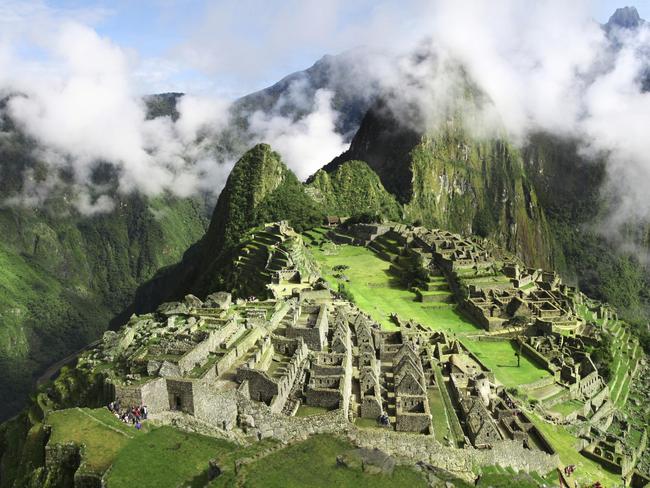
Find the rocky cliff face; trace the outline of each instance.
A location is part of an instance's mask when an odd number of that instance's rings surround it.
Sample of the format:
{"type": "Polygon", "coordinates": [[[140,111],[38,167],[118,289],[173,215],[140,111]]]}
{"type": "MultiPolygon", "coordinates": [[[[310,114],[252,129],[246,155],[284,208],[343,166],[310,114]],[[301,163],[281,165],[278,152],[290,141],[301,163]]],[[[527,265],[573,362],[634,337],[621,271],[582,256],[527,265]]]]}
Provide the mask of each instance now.
{"type": "Polygon", "coordinates": [[[543,210],[538,203],[536,193],[526,174],[521,153],[504,139],[475,139],[463,130],[461,121],[456,121],[433,133],[423,133],[402,124],[381,102],[368,112],[348,151],[327,165],[324,171],[333,171],[346,161],[353,159],[365,160],[378,175],[382,183],[404,206],[407,219],[460,232],[488,236],[534,265],[550,267],[553,261],[553,242],[543,210]]]}

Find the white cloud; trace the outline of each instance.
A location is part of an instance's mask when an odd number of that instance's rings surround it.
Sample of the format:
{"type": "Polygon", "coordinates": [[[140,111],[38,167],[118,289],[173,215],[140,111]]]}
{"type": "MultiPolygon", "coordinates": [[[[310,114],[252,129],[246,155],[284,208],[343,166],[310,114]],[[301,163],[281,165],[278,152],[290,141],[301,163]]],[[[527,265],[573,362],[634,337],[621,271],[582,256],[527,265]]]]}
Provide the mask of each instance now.
{"type": "Polygon", "coordinates": [[[250,118],[250,129],[259,139],[270,143],[272,147],[280,153],[287,164],[296,174],[301,179],[305,179],[315,172],[327,162],[347,149],[343,136],[336,132],[335,125],[338,113],[331,108],[332,92],[325,90],[318,90],[315,95],[315,109],[295,122],[290,118],[257,111],[250,118]]]}
{"type": "MultiPolygon", "coordinates": [[[[369,99],[378,93],[393,94],[388,103],[407,122],[430,130],[447,119],[449,110],[464,110],[468,126],[478,134],[507,132],[513,140],[523,143],[530,132],[540,130],[583,139],[585,155],[608,155],[610,180],[608,190],[616,194],[620,203],[614,221],[650,217],[650,204],[643,183],[650,175],[650,141],[644,134],[650,118],[648,95],[639,89],[639,73],[647,67],[650,41],[647,26],[636,33],[618,32],[619,51],[613,50],[602,28],[590,18],[590,2],[550,0],[523,3],[516,0],[475,1],[423,0],[372,2],[286,2],[279,6],[256,0],[208,4],[194,25],[186,25],[187,39],[166,57],[144,59],[96,33],[89,25],[107,13],[97,10],[61,13],[38,2],[11,2],[0,6],[0,93],[21,93],[10,102],[9,111],[25,131],[41,143],[40,158],[56,168],[71,164],[80,193],[92,194],[89,176],[98,161],[108,161],[119,169],[121,192],[136,190],[149,194],[168,190],[180,195],[219,190],[233,159],[217,152],[215,139],[228,123],[229,102],[218,97],[185,96],[178,105],[180,119],[147,120],[140,94],[149,77],[150,85],[163,90],[166,80],[191,66],[226,84],[239,80],[239,90],[293,66],[295,60],[365,44],[369,48],[344,55],[330,70],[330,88],[340,95],[369,99]],[[485,94],[489,103],[465,100],[462,95],[467,77],[485,94]],[[411,55],[417,49],[429,58],[411,55]]],[[[250,115],[251,143],[268,141],[302,179],[344,150],[346,137],[337,133],[336,124],[343,117],[333,107],[333,91],[315,89],[303,80],[294,84],[269,113],[257,112],[250,115]],[[298,119],[283,112],[289,105],[302,109],[298,119]]]]}
{"type": "MultiPolygon", "coordinates": [[[[179,118],[174,123],[168,116],[148,121],[144,103],[134,87],[132,55],[108,39],[101,37],[90,27],[72,21],[59,23],[43,23],[42,41],[34,42],[31,48],[40,50],[42,59],[37,62],[30,59],[24,60],[15,55],[16,40],[8,37],[0,46],[0,92],[11,95],[6,109],[18,128],[38,142],[37,157],[54,169],[69,169],[78,195],[74,200],[81,212],[91,214],[111,209],[109,196],[89,197],[93,184],[90,177],[99,162],[108,162],[118,170],[119,190],[124,193],[136,191],[151,195],[166,191],[182,196],[188,196],[209,186],[202,180],[206,174],[220,174],[209,168],[210,146],[201,143],[199,136],[222,128],[226,124],[229,102],[188,97],[179,104],[179,118]]],[[[35,191],[32,184],[25,187],[22,203],[30,203],[44,198],[44,191],[35,191]]],[[[53,171],[43,189],[51,191],[58,185],[53,171]]],[[[215,188],[220,182],[213,182],[215,188]]]]}

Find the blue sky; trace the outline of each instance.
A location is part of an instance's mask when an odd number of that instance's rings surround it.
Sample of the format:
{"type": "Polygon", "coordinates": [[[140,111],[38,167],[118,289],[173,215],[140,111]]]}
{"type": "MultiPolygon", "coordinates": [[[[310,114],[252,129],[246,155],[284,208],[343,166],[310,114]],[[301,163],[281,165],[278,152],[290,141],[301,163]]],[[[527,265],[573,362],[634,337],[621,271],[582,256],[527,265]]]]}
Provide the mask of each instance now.
{"type": "MultiPolygon", "coordinates": [[[[78,0],[38,0],[34,3],[59,13],[62,18],[69,15],[89,24],[102,36],[130,52],[138,61],[137,73],[142,91],[186,91],[215,94],[231,98],[265,87],[289,73],[308,67],[325,54],[334,54],[361,44],[371,44],[385,33],[387,37],[410,32],[415,36],[427,30],[418,17],[427,0],[401,2],[394,0],[377,1],[367,0],[342,1],[338,0],[313,1],[309,0],[219,0],[210,2],[199,0],[82,1],[78,0]]],[[[603,23],[621,3],[610,0],[585,1],[592,17],[603,23]]],[[[650,19],[650,0],[638,0],[634,3],[642,17],[650,19]]],[[[0,10],[5,1],[0,0],[0,10]]]]}

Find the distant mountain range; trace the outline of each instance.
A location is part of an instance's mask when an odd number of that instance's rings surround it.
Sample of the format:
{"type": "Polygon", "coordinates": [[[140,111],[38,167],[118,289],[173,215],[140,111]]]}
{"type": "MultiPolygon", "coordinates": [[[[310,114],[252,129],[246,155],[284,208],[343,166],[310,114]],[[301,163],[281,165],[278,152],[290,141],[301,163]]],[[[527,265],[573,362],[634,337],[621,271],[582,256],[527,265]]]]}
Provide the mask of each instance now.
{"type": "MultiPolygon", "coordinates": [[[[369,213],[489,237],[537,266],[553,267],[594,297],[609,302],[627,313],[627,320],[640,321],[648,311],[647,273],[632,256],[618,253],[593,227],[608,205],[599,192],[605,177],[604,162],[586,161],[578,150],[578,141],[536,133],[523,148],[502,137],[480,140],[460,129],[463,120],[438,134],[416,129],[393,115],[386,102],[397,93],[383,93],[378,85],[364,86],[358,51],[324,57],[306,70],[291,74],[270,87],[237,100],[232,109],[235,121],[223,146],[238,158],[251,148],[246,115],[259,110],[297,119],[311,110],[315,93],[323,88],[332,91],[334,108],[341,114],[336,128],[351,141],[350,148],[332,161],[323,161],[323,169],[302,185],[267,146],[246,155],[240,163],[244,176],[231,176],[214,212],[202,198],[152,197],[133,195],[121,198],[114,210],[102,216],[84,217],[74,211],[65,192],[52,195],[38,210],[6,206],[0,209],[0,365],[5,373],[0,378],[0,393],[4,399],[0,412],[5,417],[19,410],[39,371],[100,336],[113,316],[116,325],[133,311],[148,311],[163,300],[207,288],[203,267],[207,261],[218,270],[231,244],[226,238],[228,228],[237,230],[265,218],[283,218],[286,212],[307,223],[326,214],[353,214],[358,207],[369,213]],[[258,202],[245,211],[232,201],[258,202]],[[288,95],[299,86],[301,100],[288,95]],[[270,191],[259,190],[273,180],[270,191]],[[365,196],[358,193],[359,186],[367,190],[365,196]]],[[[32,154],[32,142],[16,131],[5,118],[0,143],[0,188],[6,196],[21,189],[25,167],[42,172],[45,168],[32,154]]],[[[168,93],[147,97],[149,116],[176,115],[176,103],[183,94],[168,93]]],[[[644,23],[634,8],[617,9],[603,29],[636,29],[644,23]]],[[[648,247],[650,230],[635,231],[642,244],[648,247]]],[[[227,285],[227,276],[215,273],[213,277],[227,285]]]]}

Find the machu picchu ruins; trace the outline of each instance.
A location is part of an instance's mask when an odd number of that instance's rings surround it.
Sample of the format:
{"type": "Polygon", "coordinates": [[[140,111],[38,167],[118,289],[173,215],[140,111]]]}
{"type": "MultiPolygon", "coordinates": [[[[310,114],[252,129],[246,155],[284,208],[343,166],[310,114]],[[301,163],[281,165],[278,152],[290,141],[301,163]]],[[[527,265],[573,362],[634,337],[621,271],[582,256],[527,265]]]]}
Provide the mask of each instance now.
{"type": "Polygon", "coordinates": [[[605,335],[619,339],[619,360],[633,365],[641,352],[612,309],[565,285],[555,272],[530,268],[485,240],[428,228],[398,224],[347,224],[330,218],[321,230],[299,235],[285,221],[254,228],[244,239],[232,264],[240,286],[234,291],[215,291],[202,299],[189,294],[180,302],[164,303],[153,313],[132,317],[120,331],[106,333],[101,343],[81,356],[77,369],[101,372],[103,397],[127,405],[146,405],[150,419],[241,442],[246,438],[292,443],[311,434],[343,433],[359,448],[376,448],[403,461],[428,463],[470,480],[474,469],[495,465],[518,471],[545,473],[556,470],[560,479],[566,480],[550,428],[558,426],[575,436],[580,455],[617,473],[635,487],[650,477],[643,460],[647,444],[646,428],[628,420],[623,408],[638,367],[614,372],[608,383],[591,357],[605,335]],[[466,325],[459,329],[432,326],[396,312],[382,317],[352,297],[346,287],[350,265],[331,265],[325,274],[321,258],[334,257],[342,249],[362,249],[386,263],[386,277],[396,282],[424,310],[456,310],[466,325]],[[534,377],[528,382],[503,381],[508,370],[524,373],[523,364],[534,377]],[[482,352],[484,348],[498,350],[511,364],[500,364],[482,352]]]}

